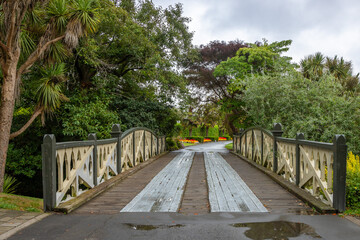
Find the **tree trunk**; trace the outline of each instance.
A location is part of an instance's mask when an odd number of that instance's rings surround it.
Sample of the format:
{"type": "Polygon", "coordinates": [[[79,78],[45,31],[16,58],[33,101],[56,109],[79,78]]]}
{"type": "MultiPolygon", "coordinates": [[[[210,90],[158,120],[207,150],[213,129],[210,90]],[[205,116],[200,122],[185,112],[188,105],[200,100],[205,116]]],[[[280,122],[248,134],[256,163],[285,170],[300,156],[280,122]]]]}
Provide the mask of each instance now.
{"type": "Polygon", "coordinates": [[[206,137],[208,137],[209,126],[206,126],[206,137]]]}
{"type": "Polygon", "coordinates": [[[189,130],[189,137],[193,136],[192,135],[192,127],[190,127],[189,130]]]}
{"type": "Polygon", "coordinates": [[[15,89],[17,77],[16,74],[16,69],[17,71],[16,65],[18,61],[12,61],[11,63],[3,68],[3,75],[4,75],[2,87],[1,92],[0,120],[0,191],[3,192],[3,187],[5,170],[7,153],[9,142],[10,132],[12,123],[15,101],[15,89]]]}

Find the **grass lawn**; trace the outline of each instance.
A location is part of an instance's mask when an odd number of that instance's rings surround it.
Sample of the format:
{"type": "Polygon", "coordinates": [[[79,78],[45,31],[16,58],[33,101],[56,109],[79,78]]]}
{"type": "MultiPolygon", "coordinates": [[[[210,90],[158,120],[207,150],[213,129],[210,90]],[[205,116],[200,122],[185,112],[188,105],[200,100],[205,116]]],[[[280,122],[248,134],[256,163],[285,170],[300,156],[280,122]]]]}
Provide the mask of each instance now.
{"type": "Polygon", "coordinates": [[[184,147],[188,146],[192,146],[197,144],[199,143],[183,143],[184,147]]]}
{"type": "Polygon", "coordinates": [[[350,208],[352,209],[345,209],[347,210],[343,213],[346,215],[350,215],[358,217],[360,217],[360,209],[354,208],[350,208]]]}
{"type": "Polygon", "coordinates": [[[224,146],[229,150],[233,150],[233,143],[230,143],[226,145],[224,146]]]}
{"type": "Polygon", "coordinates": [[[34,212],[43,212],[43,199],[29,197],[17,195],[10,194],[0,193],[0,208],[7,209],[23,211],[34,212]]]}

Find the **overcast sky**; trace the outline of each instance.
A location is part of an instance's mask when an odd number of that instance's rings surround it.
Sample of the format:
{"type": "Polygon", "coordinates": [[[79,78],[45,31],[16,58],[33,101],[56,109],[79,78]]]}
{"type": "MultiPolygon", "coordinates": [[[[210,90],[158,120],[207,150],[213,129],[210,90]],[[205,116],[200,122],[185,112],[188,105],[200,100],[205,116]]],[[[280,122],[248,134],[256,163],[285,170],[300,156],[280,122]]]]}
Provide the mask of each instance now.
{"type": "Polygon", "coordinates": [[[319,51],[330,57],[337,55],[353,62],[354,73],[360,72],[360,0],[355,0],[153,0],[154,4],[166,7],[179,2],[183,4],[184,16],[191,17],[190,30],[195,32],[194,39],[194,45],[206,44],[213,40],[223,40],[228,41],[238,39],[247,42],[261,41],[264,37],[270,42],[291,39],[293,42],[287,55],[293,58],[293,61],[298,62],[305,56],[319,51]]]}

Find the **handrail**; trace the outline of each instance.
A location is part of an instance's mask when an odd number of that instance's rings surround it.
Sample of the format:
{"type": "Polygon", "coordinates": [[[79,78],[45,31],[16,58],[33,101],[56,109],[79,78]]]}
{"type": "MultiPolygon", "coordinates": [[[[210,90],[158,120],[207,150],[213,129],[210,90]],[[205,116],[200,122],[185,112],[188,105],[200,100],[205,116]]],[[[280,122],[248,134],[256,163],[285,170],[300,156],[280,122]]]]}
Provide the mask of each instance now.
{"type": "Polygon", "coordinates": [[[158,136],[160,136],[153,131],[152,130],[145,127],[136,127],[126,130],[123,134],[122,132],[121,138],[124,138],[131,133],[135,131],[141,130],[145,130],[152,133],[153,135],[158,136]]]}
{"type": "Polygon", "coordinates": [[[118,174],[127,170],[150,158],[165,152],[166,148],[165,136],[158,136],[152,130],[142,127],[132,128],[122,133],[121,131],[120,124],[114,124],[111,133],[112,138],[98,140],[95,134],[89,134],[88,140],[84,141],[61,142],[57,143],[54,135],[50,134],[45,134],[42,146],[44,210],[49,212],[61,203],[69,200],[82,194],[83,192],[96,186],[118,174]]]}
{"type": "Polygon", "coordinates": [[[241,130],[240,134],[234,136],[233,141],[234,151],[238,153],[243,157],[267,168],[282,176],[287,180],[308,191],[314,196],[319,198],[339,211],[345,211],[345,190],[346,168],[346,159],[347,149],[345,137],[342,135],[335,135],[332,143],[328,143],[305,140],[304,134],[298,133],[295,139],[282,137],[282,124],[276,123],[271,131],[258,126],[241,130]]]}

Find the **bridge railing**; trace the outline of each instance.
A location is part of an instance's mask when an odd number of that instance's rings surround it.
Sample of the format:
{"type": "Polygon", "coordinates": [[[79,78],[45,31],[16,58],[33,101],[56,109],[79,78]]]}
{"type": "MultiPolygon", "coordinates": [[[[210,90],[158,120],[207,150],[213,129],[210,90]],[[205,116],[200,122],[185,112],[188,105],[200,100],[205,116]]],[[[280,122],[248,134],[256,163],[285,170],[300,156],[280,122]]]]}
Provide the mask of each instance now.
{"type": "Polygon", "coordinates": [[[298,133],[295,139],[281,137],[283,132],[281,124],[275,124],[273,130],[269,131],[260,127],[254,127],[241,131],[239,135],[234,135],[233,141],[234,151],[244,157],[258,164],[271,170],[285,179],[308,191],[314,196],[321,199],[325,203],[340,211],[345,211],[345,192],[346,170],[346,163],[347,149],[345,137],[342,135],[335,135],[332,143],[327,143],[310,141],[304,140],[304,134],[298,133]]]}
{"type": "Polygon", "coordinates": [[[87,141],[65,142],[61,142],[57,143],[54,135],[50,134],[45,135],[42,146],[43,182],[44,207],[45,211],[52,210],[60,204],[80,195],[84,192],[106,181],[120,173],[125,171],[152,157],[165,152],[165,136],[159,136],[149,129],[145,128],[132,128],[122,133],[119,124],[113,125],[111,134],[112,138],[108,139],[98,140],[95,134],[89,134],[87,141]]]}

